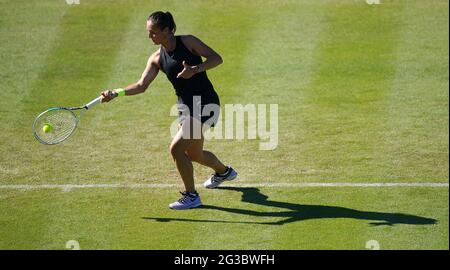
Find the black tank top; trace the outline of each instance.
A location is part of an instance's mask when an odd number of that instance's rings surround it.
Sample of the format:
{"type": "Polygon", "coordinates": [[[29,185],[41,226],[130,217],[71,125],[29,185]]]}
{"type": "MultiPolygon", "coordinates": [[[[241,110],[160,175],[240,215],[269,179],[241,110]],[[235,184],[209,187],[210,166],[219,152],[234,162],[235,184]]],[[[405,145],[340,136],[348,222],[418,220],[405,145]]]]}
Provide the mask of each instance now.
{"type": "Polygon", "coordinates": [[[187,79],[181,78],[177,78],[178,73],[182,71],[183,67],[182,62],[185,61],[187,65],[194,66],[202,63],[203,62],[201,57],[190,52],[188,48],[183,43],[180,36],[175,36],[176,40],[176,46],[173,51],[167,52],[162,45],[160,51],[160,59],[159,61],[161,69],[166,75],[168,79],[172,84],[175,90],[177,96],[185,100],[190,100],[194,96],[202,96],[202,103],[212,96],[216,96],[216,94],[212,84],[208,78],[206,72],[200,72],[187,79]]]}

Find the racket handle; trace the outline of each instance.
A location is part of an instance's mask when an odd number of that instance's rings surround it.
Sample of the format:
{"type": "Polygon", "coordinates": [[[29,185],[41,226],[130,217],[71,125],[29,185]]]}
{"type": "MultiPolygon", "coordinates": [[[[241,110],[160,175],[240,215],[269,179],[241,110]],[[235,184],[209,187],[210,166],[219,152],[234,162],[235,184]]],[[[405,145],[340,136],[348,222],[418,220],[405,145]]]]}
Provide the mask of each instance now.
{"type": "Polygon", "coordinates": [[[100,103],[101,103],[102,97],[103,96],[100,96],[98,97],[85,105],[84,107],[87,109],[91,108],[91,107],[100,103]]]}

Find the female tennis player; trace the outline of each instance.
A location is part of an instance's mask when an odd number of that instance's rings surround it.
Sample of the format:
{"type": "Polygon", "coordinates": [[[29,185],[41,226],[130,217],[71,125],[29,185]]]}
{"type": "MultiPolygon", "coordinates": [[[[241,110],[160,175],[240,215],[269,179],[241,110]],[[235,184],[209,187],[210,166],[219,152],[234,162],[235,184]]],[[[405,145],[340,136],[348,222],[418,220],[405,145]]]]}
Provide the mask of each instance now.
{"type": "Polygon", "coordinates": [[[126,96],[139,94],[145,92],[160,70],[165,73],[168,79],[172,84],[178,99],[178,104],[180,127],[170,146],[170,151],[185,187],[185,191],[181,192],[182,196],[179,200],[169,205],[171,209],[181,210],[197,207],[201,205],[200,197],[195,188],[192,161],[196,162],[213,169],[215,173],[203,183],[206,188],[214,188],[220,185],[223,181],[232,180],[237,177],[237,172],[230,166],[225,166],[213,153],[203,150],[204,139],[203,133],[218,121],[220,106],[219,98],[212,84],[207,76],[206,71],[215,67],[222,63],[221,56],[195,36],[191,35],[175,35],[176,27],[173,17],[169,12],[153,12],[148,18],[146,24],[149,39],[161,47],[149,57],[146,67],[139,81],[126,87],[102,92],[102,102],[107,102],[119,96],[126,96]],[[206,60],[202,61],[203,56],[206,60]]]}

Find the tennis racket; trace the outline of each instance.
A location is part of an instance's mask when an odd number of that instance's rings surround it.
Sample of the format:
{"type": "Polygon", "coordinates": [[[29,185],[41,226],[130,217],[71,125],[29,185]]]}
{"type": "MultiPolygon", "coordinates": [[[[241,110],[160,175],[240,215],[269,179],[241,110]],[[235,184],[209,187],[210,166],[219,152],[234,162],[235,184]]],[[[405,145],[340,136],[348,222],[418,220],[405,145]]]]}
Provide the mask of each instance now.
{"type": "Polygon", "coordinates": [[[71,136],[74,132],[78,124],[83,113],[92,107],[102,102],[102,96],[101,96],[80,107],[60,107],[50,108],[37,116],[32,125],[33,136],[41,143],[47,145],[54,145],[62,142],[71,136]],[[76,111],[82,111],[78,116],[74,113],[76,111]]]}

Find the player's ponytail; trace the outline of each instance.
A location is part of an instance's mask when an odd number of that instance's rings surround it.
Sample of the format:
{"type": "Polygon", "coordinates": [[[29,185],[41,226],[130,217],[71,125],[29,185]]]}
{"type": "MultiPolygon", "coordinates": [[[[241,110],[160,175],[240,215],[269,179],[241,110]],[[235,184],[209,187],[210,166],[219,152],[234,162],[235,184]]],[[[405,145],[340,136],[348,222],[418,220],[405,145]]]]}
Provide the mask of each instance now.
{"type": "Polygon", "coordinates": [[[170,30],[174,33],[175,33],[176,29],[176,25],[174,21],[173,17],[171,13],[167,11],[165,14],[167,15],[167,19],[168,21],[170,26],[168,26],[170,30]]]}
{"type": "Polygon", "coordinates": [[[169,12],[156,11],[158,12],[153,12],[148,18],[147,20],[151,20],[160,30],[164,30],[167,26],[168,27],[170,32],[175,33],[176,29],[176,25],[173,18],[172,14],[169,12]]]}

